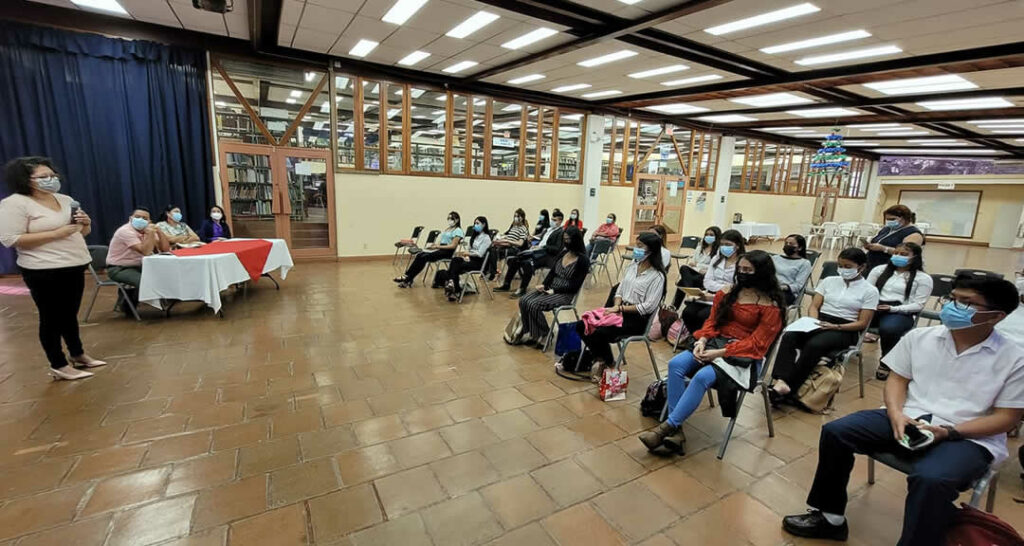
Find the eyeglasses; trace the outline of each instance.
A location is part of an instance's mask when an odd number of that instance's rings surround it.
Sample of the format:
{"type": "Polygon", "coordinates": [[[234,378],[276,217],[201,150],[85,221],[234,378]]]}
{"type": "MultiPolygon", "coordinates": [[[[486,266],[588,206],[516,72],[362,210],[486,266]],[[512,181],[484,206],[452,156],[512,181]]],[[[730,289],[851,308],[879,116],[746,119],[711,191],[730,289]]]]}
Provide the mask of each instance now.
{"type": "Polygon", "coordinates": [[[975,304],[970,302],[959,302],[949,295],[940,298],[939,303],[943,305],[948,303],[952,303],[956,309],[960,310],[975,309],[976,311],[981,310],[988,310],[987,306],[975,304]]]}

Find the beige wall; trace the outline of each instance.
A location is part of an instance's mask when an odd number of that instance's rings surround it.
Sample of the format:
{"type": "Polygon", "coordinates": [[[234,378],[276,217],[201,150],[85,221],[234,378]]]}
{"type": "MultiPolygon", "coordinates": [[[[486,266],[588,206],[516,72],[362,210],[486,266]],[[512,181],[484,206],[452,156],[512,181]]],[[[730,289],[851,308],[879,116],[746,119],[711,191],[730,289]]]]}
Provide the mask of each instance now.
{"type": "MultiPolygon", "coordinates": [[[[973,184],[957,182],[956,190],[975,191],[981,191],[982,195],[976,219],[974,234],[970,242],[987,245],[991,239],[994,229],[1016,230],[1016,225],[1012,223],[1004,226],[996,226],[995,221],[1002,206],[1009,204],[1020,206],[1024,201],[1024,184],[973,184]]],[[[916,183],[908,184],[896,184],[887,181],[880,187],[883,194],[881,210],[898,203],[900,190],[917,190],[921,191],[938,190],[937,185],[916,183]]],[[[967,239],[955,238],[948,241],[968,241],[967,239]]],[[[944,240],[939,237],[932,237],[936,240],[944,240]]]]}
{"type": "MultiPolygon", "coordinates": [[[[731,222],[734,213],[741,212],[745,221],[779,224],[782,236],[792,233],[799,233],[801,224],[810,223],[816,197],[735,192],[730,192],[727,201],[727,221],[731,222]]],[[[865,204],[864,199],[838,199],[834,218],[835,222],[860,222],[865,204]]]]}

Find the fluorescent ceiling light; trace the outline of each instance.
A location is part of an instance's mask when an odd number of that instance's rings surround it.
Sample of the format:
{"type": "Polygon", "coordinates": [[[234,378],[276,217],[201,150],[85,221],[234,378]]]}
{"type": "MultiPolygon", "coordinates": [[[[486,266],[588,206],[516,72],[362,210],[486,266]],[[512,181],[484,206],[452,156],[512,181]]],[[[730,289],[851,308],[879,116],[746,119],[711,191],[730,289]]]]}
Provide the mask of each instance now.
{"type": "Polygon", "coordinates": [[[1024,138],[1018,138],[1013,140],[1015,140],[1015,142],[1024,142],[1024,138]]]}
{"type": "Polygon", "coordinates": [[[375,41],[364,39],[360,39],[357,43],[348,53],[350,55],[356,57],[363,57],[377,47],[379,43],[375,41]]]}
{"type": "Polygon", "coordinates": [[[831,54],[807,57],[794,61],[796,64],[804,66],[833,63],[841,61],[871,57],[901,53],[902,49],[894,45],[886,45],[882,46],[848,51],[831,54]]]}
{"type": "Polygon", "coordinates": [[[432,53],[417,50],[409,54],[398,61],[398,65],[408,66],[412,66],[429,57],[432,53]]]}
{"type": "Polygon", "coordinates": [[[583,115],[581,114],[572,114],[568,115],[560,116],[560,119],[566,119],[577,120],[581,119],[583,115]]]}
{"type": "Polygon", "coordinates": [[[703,30],[706,32],[713,35],[720,35],[759,26],[808,14],[820,11],[820,8],[809,3],[805,3],[769,12],[709,28],[703,30]]]}
{"type": "Polygon", "coordinates": [[[730,101],[755,107],[769,107],[811,103],[815,101],[810,99],[789,93],[773,93],[761,95],[727,99],[730,101]]]}
{"type": "Polygon", "coordinates": [[[321,105],[320,107],[320,111],[325,113],[329,112],[330,107],[328,101],[324,101],[321,105]]]}
{"type": "Polygon", "coordinates": [[[297,90],[292,90],[290,93],[290,97],[297,98],[301,96],[301,91],[297,90]]]}
{"type": "Polygon", "coordinates": [[[215,101],[215,106],[218,107],[226,107],[227,105],[227,103],[223,101],[215,101]]]}
{"type": "Polygon", "coordinates": [[[511,104],[502,108],[501,111],[508,112],[512,112],[521,111],[522,107],[521,105],[517,104],[511,104]]]}
{"type": "Polygon", "coordinates": [[[902,95],[933,92],[972,89],[980,86],[957,75],[950,74],[938,76],[893,80],[862,84],[866,87],[888,95],[902,95]]]}
{"type": "Polygon", "coordinates": [[[698,118],[700,120],[713,122],[724,123],[746,122],[751,121],[757,121],[757,119],[752,117],[735,114],[724,114],[720,115],[703,116],[698,118]]]}
{"type": "Polygon", "coordinates": [[[462,39],[491,23],[499,18],[499,15],[481,10],[476,13],[449,31],[445,36],[462,39]]]}
{"type": "Polygon", "coordinates": [[[480,105],[484,105],[486,104],[486,100],[484,99],[477,99],[473,101],[473,104],[478,106],[480,105]]]}
{"type": "Polygon", "coordinates": [[[1005,118],[1001,119],[977,120],[971,120],[966,123],[979,125],[982,124],[996,124],[1019,123],[1024,123],[1024,118],[1005,118]]]}
{"type": "Polygon", "coordinates": [[[535,81],[546,78],[546,76],[542,74],[531,74],[529,75],[521,76],[507,81],[507,83],[512,84],[521,84],[535,81]]]}
{"type": "Polygon", "coordinates": [[[402,25],[424,5],[426,4],[427,0],[398,0],[395,3],[382,18],[382,21],[398,25],[402,25]]]}
{"type": "Polygon", "coordinates": [[[991,133],[996,134],[1016,134],[1021,133],[1021,130],[990,130],[991,133]]]}
{"type": "Polygon", "coordinates": [[[292,98],[288,98],[284,101],[288,104],[295,104],[298,102],[294,99],[292,98]]]}
{"type": "Polygon", "coordinates": [[[709,111],[709,108],[699,107],[684,103],[673,103],[646,107],[645,109],[668,114],[682,114],[697,113],[709,111]]]}
{"type": "Polygon", "coordinates": [[[600,97],[616,95],[621,94],[621,90],[607,90],[603,91],[587,93],[582,95],[583,98],[596,98],[600,97]]]}
{"type": "Polygon", "coordinates": [[[816,108],[796,110],[788,110],[786,113],[806,118],[820,118],[837,117],[859,115],[859,112],[844,108],[827,107],[825,108],[816,108]]]}
{"type": "Polygon", "coordinates": [[[765,132],[766,131],[783,133],[790,132],[800,132],[808,130],[801,127],[769,127],[757,129],[765,132]]]}
{"type": "Polygon", "coordinates": [[[426,91],[425,89],[412,88],[410,94],[413,99],[416,99],[422,96],[426,91]]]}
{"type": "Polygon", "coordinates": [[[636,51],[628,50],[621,50],[616,52],[589,59],[577,63],[577,65],[585,67],[592,67],[632,57],[638,54],[636,51]]]}
{"type": "Polygon", "coordinates": [[[457,73],[469,68],[477,65],[478,63],[474,61],[462,61],[443,69],[443,72],[450,73],[457,73]]]}
{"type": "Polygon", "coordinates": [[[442,109],[438,109],[440,110],[435,110],[431,112],[431,115],[435,116],[439,115],[443,115],[446,114],[446,111],[442,109]]]}
{"type": "Polygon", "coordinates": [[[922,146],[967,146],[967,143],[947,140],[938,141],[940,140],[933,141],[921,140],[908,140],[908,142],[916,144],[922,146]]]}
{"type": "Polygon", "coordinates": [[[860,140],[848,140],[844,141],[844,145],[849,146],[878,146],[879,143],[860,140]]]}
{"type": "Polygon", "coordinates": [[[556,30],[545,27],[541,27],[502,44],[501,47],[514,50],[527,46],[541,40],[545,39],[558,33],[556,30]]]}
{"type": "Polygon", "coordinates": [[[99,10],[124,15],[128,15],[128,12],[115,0],[73,0],[71,2],[80,7],[85,8],[99,10]]]}
{"type": "Polygon", "coordinates": [[[907,130],[905,131],[881,132],[874,136],[884,137],[895,136],[926,136],[931,134],[926,131],[921,131],[907,130]]]}
{"type": "Polygon", "coordinates": [[[994,125],[978,125],[977,128],[982,129],[990,130],[1005,129],[1020,129],[1024,128],[1024,124],[996,124],[994,125]]]}
{"type": "Polygon", "coordinates": [[[886,128],[893,128],[900,127],[900,124],[896,123],[878,123],[876,124],[861,124],[849,125],[848,128],[868,130],[872,130],[886,128]]]}
{"type": "Polygon", "coordinates": [[[952,150],[940,149],[901,148],[900,148],[877,148],[873,150],[878,153],[889,154],[949,154],[953,155],[974,154],[994,154],[999,152],[994,150],[982,149],[956,149],[952,150]]]}
{"type": "Polygon", "coordinates": [[[663,82],[661,82],[661,85],[668,86],[678,86],[721,79],[724,77],[717,74],[709,74],[707,75],[699,76],[663,82]]]}
{"type": "Polygon", "coordinates": [[[962,99],[916,102],[916,104],[929,110],[937,111],[954,110],[979,109],[1005,107],[1014,107],[1013,103],[1001,97],[982,97],[984,98],[962,99]]]}
{"type": "Polygon", "coordinates": [[[440,101],[445,101],[447,100],[447,96],[446,94],[442,94],[436,97],[435,96],[435,100],[440,101]]]}
{"type": "Polygon", "coordinates": [[[642,0],[617,0],[620,2],[628,5],[632,5],[640,2],[642,0]]]}
{"type": "Polygon", "coordinates": [[[864,30],[856,30],[829,35],[762,48],[760,51],[767,54],[774,54],[824,45],[849,41],[863,38],[870,37],[870,33],[864,30]]]}
{"type": "Polygon", "coordinates": [[[683,71],[689,69],[688,65],[679,64],[633,73],[628,75],[631,78],[635,78],[637,79],[683,71]]]}
{"type": "Polygon", "coordinates": [[[552,92],[561,93],[569,92],[583,89],[590,88],[591,84],[582,83],[578,84],[574,84],[558,87],[551,90],[552,92]]]}
{"type": "Polygon", "coordinates": [[[308,71],[306,71],[304,75],[305,80],[306,82],[310,82],[314,80],[316,76],[316,72],[308,71]]]}

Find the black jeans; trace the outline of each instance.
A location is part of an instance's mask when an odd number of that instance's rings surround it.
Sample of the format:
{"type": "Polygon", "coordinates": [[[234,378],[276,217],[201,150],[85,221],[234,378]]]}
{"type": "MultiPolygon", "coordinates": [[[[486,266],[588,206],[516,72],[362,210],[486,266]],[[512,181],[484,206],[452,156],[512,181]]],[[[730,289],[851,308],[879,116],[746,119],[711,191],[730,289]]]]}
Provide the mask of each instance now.
{"type": "Polygon", "coordinates": [[[454,285],[454,289],[456,293],[460,291],[460,282],[459,278],[461,274],[471,271],[477,271],[480,269],[483,259],[482,257],[471,257],[469,258],[453,258],[445,275],[447,281],[452,281],[454,285]]]}
{"type": "MultiPolygon", "coordinates": [[[[809,332],[787,332],[782,337],[772,373],[773,378],[784,380],[794,393],[799,389],[823,356],[837,350],[848,348],[856,343],[860,332],[850,331],[824,330],[820,329],[809,332]]],[[[820,320],[836,324],[845,324],[853,322],[824,314],[819,316],[820,320]]]]}
{"type": "Polygon", "coordinates": [[[23,278],[37,307],[39,315],[39,326],[38,337],[52,369],[60,368],[69,365],[61,343],[62,338],[71,357],[81,356],[84,352],[79,333],[78,314],[84,289],[84,272],[86,265],[54,269],[21,269],[23,278]]]}
{"type": "Polygon", "coordinates": [[[623,313],[623,325],[619,327],[599,327],[588,335],[584,335],[584,326],[582,321],[577,323],[577,331],[580,335],[583,342],[595,359],[603,361],[606,366],[614,363],[614,356],[611,348],[611,344],[624,337],[641,334],[646,326],[649,315],[642,315],[635,313],[623,313]]]}
{"type": "MultiPolygon", "coordinates": [[[[984,447],[966,440],[941,442],[918,453],[908,452],[895,442],[890,422],[884,408],[856,412],[824,425],[820,436],[817,468],[807,502],[812,507],[828,513],[844,514],[847,502],[847,487],[853,466],[855,453],[892,452],[913,461],[913,470],[907,477],[908,493],[906,498],[902,534],[897,546],[928,546],[944,544],[943,537],[955,511],[953,502],[961,491],[982,475],[993,457],[984,447]]],[[[910,415],[917,419],[930,420],[930,416],[910,415]]]]}
{"type": "Polygon", "coordinates": [[[541,267],[550,267],[554,262],[554,257],[549,255],[542,250],[531,250],[522,252],[507,259],[507,271],[504,278],[502,287],[509,289],[517,272],[519,273],[521,280],[520,289],[525,292],[529,291],[532,278],[535,270],[541,267]]]}
{"type": "Polygon", "coordinates": [[[445,249],[443,250],[423,251],[417,254],[407,269],[404,275],[407,281],[411,282],[426,266],[429,262],[435,262],[453,257],[454,249],[445,249]]]}
{"type": "Polygon", "coordinates": [[[681,313],[681,320],[691,335],[702,328],[706,320],[710,317],[712,306],[710,303],[691,302],[686,304],[681,313]]]}

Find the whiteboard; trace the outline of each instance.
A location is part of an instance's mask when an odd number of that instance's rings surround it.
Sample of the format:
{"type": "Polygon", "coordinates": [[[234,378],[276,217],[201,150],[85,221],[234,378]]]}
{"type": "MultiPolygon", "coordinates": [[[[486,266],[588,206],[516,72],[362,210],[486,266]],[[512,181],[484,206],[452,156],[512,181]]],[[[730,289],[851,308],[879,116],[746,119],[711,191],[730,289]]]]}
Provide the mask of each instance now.
{"type": "Polygon", "coordinates": [[[981,191],[935,191],[901,190],[898,203],[908,206],[917,216],[917,222],[930,224],[928,235],[968,238],[972,238],[981,195],[981,191]]]}

